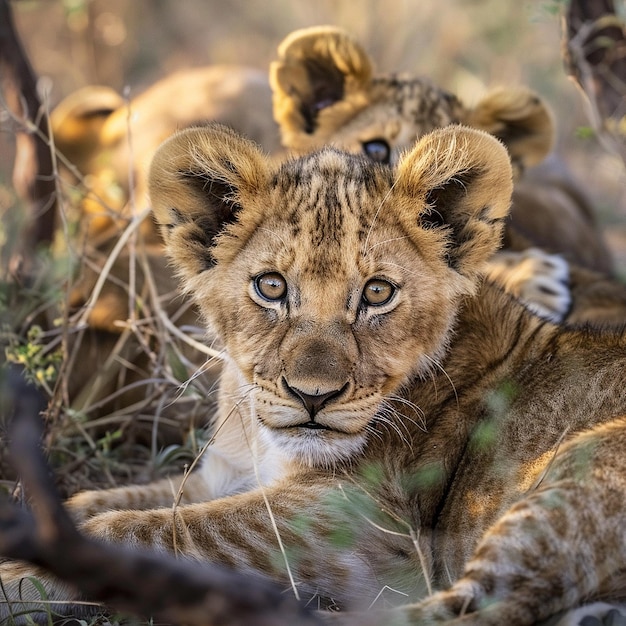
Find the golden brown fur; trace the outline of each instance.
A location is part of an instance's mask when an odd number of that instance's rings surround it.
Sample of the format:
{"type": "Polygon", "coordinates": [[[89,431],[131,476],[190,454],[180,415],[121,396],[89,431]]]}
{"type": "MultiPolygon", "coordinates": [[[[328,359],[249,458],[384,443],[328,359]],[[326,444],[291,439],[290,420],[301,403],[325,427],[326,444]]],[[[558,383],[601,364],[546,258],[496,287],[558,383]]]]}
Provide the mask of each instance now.
{"type": "MultiPolygon", "coordinates": [[[[541,320],[495,286],[480,279],[486,263],[497,248],[512,191],[510,162],[502,146],[485,132],[452,126],[424,136],[393,170],[330,149],[274,167],[254,145],[220,126],[181,132],[161,147],[152,166],[150,195],[177,273],[228,352],[220,390],[219,423],[214,447],[186,495],[201,500],[175,509],[96,511],[132,505],[139,509],[166,502],[172,491],[163,486],[79,495],[68,504],[86,532],[106,540],[152,547],[267,575],[288,587],[292,576],[299,596],[352,608],[404,604],[393,612],[365,618],[346,614],[341,623],[527,625],[596,598],[624,599],[626,463],[626,332],[567,329],[541,320]],[[231,453],[241,474],[232,474],[218,500],[204,501],[231,453]]],[[[72,600],[71,590],[22,564],[5,564],[0,571],[9,598],[18,600],[18,579],[37,572],[54,600],[72,600]]],[[[28,609],[37,596],[25,580],[20,591],[28,609]]]]}
{"type": "Polygon", "coordinates": [[[278,47],[278,59],[270,66],[270,81],[272,86],[275,118],[280,128],[283,145],[300,154],[331,144],[352,152],[369,154],[370,144],[383,144],[386,148],[375,153],[382,160],[393,163],[423,134],[451,123],[459,123],[483,130],[499,138],[508,149],[514,168],[516,183],[510,222],[506,228],[505,246],[517,251],[536,246],[548,252],[561,254],[571,263],[603,272],[610,272],[611,263],[607,248],[599,233],[591,207],[583,192],[562,168],[552,166],[533,172],[529,181],[524,173],[544,160],[552,148],[555,127],[549,107],[533,92],[523,87],[495,88],[471,107],[424,78],[404,75],[375,76],[372,61],[359,43],[343,30],[332,27],[317,27],[293,32],[278,47]]]}
{"type": "MultiPolygon", "coordinates": [[[[103,256],[111,250],[110,236],[131,217],[128,182],[133,179],[135,212],[145,208],[145,171],[157,144],[176,130],[210,120],[224,123],[260,143],[269,152],[277,154],[279,129],[283,147],[300,154],[329,144],[393,164],[423,134],[452,123],[461,123],[490,132],[504,142],[512,159],[517,181],[511,214],[504,240],[505,247],[518,252],[534,246],[548,253],[560,253],[570,264],[610,274],[611,258],[586,197],[566,173],[549,168],[526,174],[526,170],[542,162],[553,146],[554,126],[549,107],[533,92],[524,88],[499,88],[491,91],[473,106],[466,106],[456,97],[423,78],[399,75],[375,76],[373,62],[360,44],[344,31],[333,27],[316,27],[293,32],[278,47],[278,58],[270,67],[271,90],[263,73],[239,67],[214,67],[192,70],[167,77],[127,104],[104,88],[89,88],[69,97],[53,114],[52,123],[58,145],[87,177],[88,192],[82,220],[90,244],[103,256]],[[174,98],[178,106],[169,106],[174,98]]],[[[88,321],[96,328],[119,333],[119,321],[128,318],[128,296],[111,281],[91,310],[88,321]]],[[[569,293],[557,283],[558,297],[550,299],[534,291],[534,298],[540,297],[539,310],[559,320],[567,313],[569,293]]],[[[98,277],[97,271],[85,270],[81,283],[72,293],[72,305],[80,307],[98,277]]],[[[157,249],[148,258],[164,277],[160,292],[168,293],[173,285],[163,270],[157,249]]],[[[579,318],[592,321],[596,307],[573,302],[579,318]]],[[[151,243],[159,240],[150,220],[142,224],[143,236],[151,243]]],[[[496,259],[494,276],[510,270],[496,259]]],[[[113,276],[124,279],[123,259],[113,276]]]]}

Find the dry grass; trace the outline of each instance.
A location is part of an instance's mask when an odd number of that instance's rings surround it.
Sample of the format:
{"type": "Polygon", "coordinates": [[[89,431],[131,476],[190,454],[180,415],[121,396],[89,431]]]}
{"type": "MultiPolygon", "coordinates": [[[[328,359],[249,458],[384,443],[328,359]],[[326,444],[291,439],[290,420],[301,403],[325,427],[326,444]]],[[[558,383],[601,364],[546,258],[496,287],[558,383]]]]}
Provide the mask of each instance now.
{"type": "MultiPolygon", "coordinates": [[[[183,315],[197,322],[189,303],[176,294],[159,292],[155,267],[162,267],[161,251],[145,247],[139,227],[146,215],[135,215],[96,248],[82,239],[80,205],[89,185],[80,177],[70,183],[56,168],[59,226],[53,249],[27,251],[32,269],[25,277],[18,271],[24,260],[20,244],[27,226],[26,211],[8,189],[3,189],[10,210],[3,211],[0,245],[3,272],[0,278],[0,347],[5,361],[20,366],[27,378],[43,390],[48,398],[45,445],[63,496],[79,490],[153,480],[174,465],[178,471],[194,459],[207,436],[206,428],[213,410],[215,382],[219,371],[219,352],[209,347],[200,325],[177,327],[183,315]],[[103,298],[108,284],[120,285],[127,294],[130,315],[112,332],[91,329],[88,318],[94,304],[103,298]],[[73,294],[87,279],[90,291],[80,307],[73,306],[73,294]],[[121,265],[129,278],[121,283],[119,272],[114,271],[121,265]]],[[[0,471],[0,485],[12,492],[17,484],[7,459],[6,426],[9,417],[7,407],[0,407],[0,471]]],[[[64,163],[64,157],[49,143],[55,162],[64,163]]],[[[12,123],[18,128],[21,120],[13,118],[12,123]]]]}
{"type": "MultiPolygon", "coordinates": [[[[49,398],[46,445],[64,496],[80,489],[152,480],[174,464],[179,468],[193,459],[206,436],[202,429],[212,411],[217,358],[208,354],[200,327],[178,329],[163,309],[149,258],[134,232],[138,221],[132,221],[120,235],[117,246],[99,271],[99,279],[90,296],[97,301],[100,287],[109,279],[113,259],[121,249],[127,256],[132,275],[142,275],[145,289],[138,291],[136,281],[132,280],[126,286],[132,314],[128,320],[120,322],[119,333],[96,332],[89,328],[86,319],[91,300],[76,311],[68,305],[67,296],[85,266],[99,261],[82,250],[76,250],[76,241],[62,233],[57,248],[65,250],[52,255],[43,252],[37,259],[37,270],[31,285],[18,284],[9,276],[3,276],[0,309],[2,320],[2,348],[8,361],[22,365],[27,376],[43,388],[49,398]]],[[[4,485],[11,488],[13,478],[9,468],[3,467],[4,485]]],[[[182,310],[189,306],[179,301],[182,310]]]]}

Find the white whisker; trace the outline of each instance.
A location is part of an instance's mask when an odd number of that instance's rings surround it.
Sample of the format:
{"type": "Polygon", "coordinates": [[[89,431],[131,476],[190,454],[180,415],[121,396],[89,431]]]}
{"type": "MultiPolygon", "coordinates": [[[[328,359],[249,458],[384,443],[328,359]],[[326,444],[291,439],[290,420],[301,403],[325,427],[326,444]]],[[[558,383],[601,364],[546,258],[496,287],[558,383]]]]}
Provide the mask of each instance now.
{"type": "Polygon", "coordinates": [[[419,277],[423,274],[410,269],[403,265],[389,261],[380,261],[380,266],[388,266],[398,268],[407,274],[418,277],[419,277]]]}
{"type": "Polygon", "coordinates": [[[410,409],[415,414],[416,418],[415,420],[404,414],[401,414],[403,418],[409,420],[419,428],[425,432],[427,432],[427,426],[424,411],[418,406],[406,398],[396,395],[389,395],[388,399],[403,405],[410,409]]]}
{"type": "Polygon", "coordinates": [[[453,381],[448,374],[443,366],[436,360],[425,354],[424,357],[438,370],[445,376],[449,383],[451,387],[455,397],[457,405],[459,401],[457,391],[453,381]]]}
{"type": "Polygon", "coordinates": [[[376,247],[397,241],[402,241],[400,240],[408,239],[408,236],[403,236],[401,237],[396,237],[387,239],[379,242],[370,246],[367,250],[368,253],[376,247]]]}
{"type": "Polygon", "coordinates": [[[402,419],[398,420],[399,414],[393,407],[384,404],[383,406],[376,416],[377,423],[389,428],[395,432],[403,443],[411,448],[412,444],[411,442],[402,431],[399,424],[396,422],[399,421],[403,425],[408,433],[410,432],[402,422],[402,419]]]}
{"type": "Polygon", "coordinates": [[[273,236],[277,238],[286,248],[288,247],[287,242],[277,233],[273,231],[272,230],[262,226],[259,226],[257,230],[260,231],[264,231],[269,233],[273,236]]]}
{"type": "Polygon", "coordinates": [[[369,245],[369,240],[373,230],[375,224],[379,214],[383,207],[385,203],[390,196],[397,183],[397,180],[393,182],[393,183],[382,199],[378,207],[368,231],[365,241],[364,246],[364,256],[368,255],[370,250],[369,245]]]}

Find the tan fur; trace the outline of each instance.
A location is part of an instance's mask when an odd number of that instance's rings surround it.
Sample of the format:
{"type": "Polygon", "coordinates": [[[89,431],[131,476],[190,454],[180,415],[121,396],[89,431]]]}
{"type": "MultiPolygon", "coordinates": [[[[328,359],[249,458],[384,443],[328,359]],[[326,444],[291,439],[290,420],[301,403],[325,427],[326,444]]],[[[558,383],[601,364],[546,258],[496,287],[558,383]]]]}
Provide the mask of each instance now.
{"type": "MultiPolygon", "coordinates": [[[[234,66],[212,66],[178,72],[159,82],[128,102],[108,88],[96,86],[87,87],[69,96],[56,107],[50,118],[57,147],[75,169],[67,173],[72,184],[80,183],[85,195],[80,206],[81,246],[83,236],[87,241],[87,250],[98,270],[85,267],[70,297],[70,306],[77,307],[85,304],[99,276],[99,270],[122,232],[134,216],[147,209],[146,176],[150,161],[158,145],[178,129],[211,121],[217,121],[235,127],[273,152],[279,148],[278,130],[272,119],[271,94],[266,76],[258,70],[234,66]],[[73,174],[76,170],[82,175],[79,182],[73,174]]],[[[120,322],[129,318],[127,293],[116,282],[128,283],[128,254],[123,254],[113,270],[100,298],[90,304],[89,323],[92,328],[118,334],[121,330],[120,322]]],[[[171,273],[165,271],[161,242],[152,220],[148,218],[141,223],[139,233],[149,248],[147,257],[150,267],[159,277],[158,290],[161,295],[171,292],[175,285],[171,273]]],[[[191,316],[184,316],[180,323],[193,323],[191,316]]]]}
{"type": "MultiPolygon", "coordinates": [[[[516,252],[532,247],[563,255],[569,263],[609,274],[612,261],[585,196],[565,173],[542,170],[527,182],[525,170],[541,162],[552,147],[554,132],[553,118],[546,104],[527,88],[495,88],[472,106],[463,104],[457,97],[423,79],[410,76],[375,76],[373,63],[362,46],[348,33],[338,28],[325,26],[294,31],[281,43],[270,71],[271,90],[263,73],[240,67],[208,67],[170,75],[127,104],[109,90],[99,87],[88,88],[70,96],[52,114],[52,124],[58,146],[86,177],[87,195],[83,203],[83,227],[96,254],[107,255],[120,229],[134,213],[129,203],[128,179],[134,180],[135,213],[145,206],[145,171],[157,145],[176,130],[210,120],[225,123],[258,142],[270,153],[278,153],[278,129],[285,148],[300,154],[330,144],[361,154],[368,141],[384,141],[389,147],[391,164],[423,134],[452,123],[461,123],[487,131],[502,140],[509,150],[518,182],[504,244],[516,252]]],[[[128,319],[128,297],[109,280],[101,297],[93,304],[89,319],[91,327],[119,333],[119,321],[128,319]]],[[[85,270],[80,283],[72,294],[71,305],[81,306],[99,276],[96,271],[85,270]]],[[[142,235],[150,243],[159,241],[151,221],[142,223],[142,235]]],[[[148,258],[160,270],[160,254],[156,252],[148,258]]],[[[122,262],[112,275],[123,280],[124,270],[122,262]]],[[[171,280],[159,286],[160,293],[170,292],[171,280]]],[[[554,312],[555,318],[563,319],[569,307],[554,312]]],[[[593,321],[594,307],[590,307],[587,319],[584,312],[577,316],[593,321]]],[[[541,297],[536,308],[541,310],[551,305],[541,297]]],[[[511,291],[529,291],[523,283],[511,291]]]]}
{"type": "Polygon", "coordinates": [[[434,85],[428,79],[404,75],[374,76],[372,61],[357,41],[342,29],[331,27],[316,27],[293,32],[278,48],[278,59],[270,66],[270,81],[272,86],[275,118],[280,128],[283,145],[301,154],[330,144],[361,154],[370,141],[384,141],[389,149],[388,161],[393,163],[423,134],[451,123],[460,123],[489,132],[505,144],[512,160],[517,186],[513,197],[512,220],[507,226],[505,246],[518,250],[534,246],[551,253],[563,254],[569,262],[605,273],[610,272],[611,261],[588,201],[573,180],[553,166],[534,174],[528,183],[524,172],[543,161],[552,148],[555,129],[551,111],[536,93],[523,87],[497,87],[472,106],[465,105],[455,96],[434,85]]]}
{"type": "MultiPolygon", "coordinates": [[[[212,329],[223,338],[228,356],[221,383],[219,419],[223,427],[192,486],[210,490],[216,473],[229,470],[214,460],[234,455],[248,485],[234,475],[220,498],[171,509],[97,511],[125,503],[119,491],[79,495],[68,504],[87,532],[105,540],[147,546],[270,576],[288,588],[291,575],[301,599],[353,608],[405,604],[399,609],[365,618],[347,615],[338,623],[528,625],[592,599],[624,599],[626,463],[626,333],[560,328],[532,315],[514,299],[480,278],[486,262],[497,248],[511,193],[511,169],[505,149],[487,133],[454,126],[424,136],[393,170],[330,149],[274,167],[254,145],[219,126],[182,132],[165,143],[155,157],[150,175],[153,205],[175,267],[212,329]],[[285,550],[281,553],[269,511],[285,550]],[[270,275],[268,291],[258,278],[270,275]],[[430,588],[445,589],[425,598],[430,588]]],[[[53,600],[72,600],[74,592],[23,564],[4,564],[0,574],[15,609],[32,607],[38,594],[24,580],[18,602],[19,578],[37,572],[53,600]]],[[[160,487],[134,489],[133,505],[143,509],[173,493],[160,487]]]]}
{"type": "Polygon", "coordinates": [[[145,179],[150,161],[159,144],[178,129],[210,121],[215,121],[234,126],[247,136],[272,150],[279,148],[277,128],[271,119],[271,96],[264,73],[248,68],[233,66],[212,66],[181,71],[154,85],[128,102],[108,88],[96,86],[84,88],[66,98],[52,111],[51,122],[57,147],[83,175],[90,176],[86,183],[91,192],[86,226],[90,237],[101,237],[111,225],[111,217],[128,218],[130,209],[126,204],[129,198],[129,180],[135,181],[134,195],[138,210],[145,207],[147,201],[145,179]],[[107,215],[107,204],[113,213],[107,215]]]}
{"type": "Polygon", "coordinates": [[[283,145],[302,154],[331,143],[355,152],[361,152],[366,141],[384,139],[390,146],[392,163],[422,135],[436,128],[452,123],[463,123],[486,131],[501,139],[507,147],[515,165],[522,168],[535,165],[542,161],[552,148],[554,127],[550,111],[537,95],[525,88],[496,88],[473,107],[466,107],[453,95],[437,87],[424,78],[402,75],[374,76],[372,61],[359,43],[343,29],[326,26],[299,30],[288,36],[278,48],[278,59],[270,65],[270,82],[272,86],[275,118],[281,130],[283,145]]]}

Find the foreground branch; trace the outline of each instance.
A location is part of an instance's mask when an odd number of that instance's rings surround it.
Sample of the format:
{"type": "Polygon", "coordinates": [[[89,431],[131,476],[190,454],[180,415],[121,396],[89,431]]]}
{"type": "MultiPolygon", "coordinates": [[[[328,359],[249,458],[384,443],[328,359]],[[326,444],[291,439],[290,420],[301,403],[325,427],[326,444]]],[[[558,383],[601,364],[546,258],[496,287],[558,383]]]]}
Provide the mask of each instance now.
{"type": "Polygon", "coordinates": [[[571,0],[565,18],[565,33],[564,58],[567,71],[583,91],[588,105],[591,122],[600,139],[626,161],[626,37],[623,23],[616,13],[614,0],[571,0]]]}
{"type": "Polygon", "coordinates": [[[16,29],[9,0],[0,0],[0,66],[4,99],[12,117],[19,122],[16,137],[16,154],[13,175],[13,184],[18,194],[30,206],[32,223],[28,240],[25,244],[30,246],[51,243],[54,231],[56,202],[56,185],[51,151],[47,140],[49,133],[47,116],[43,112],[37,89],[37,80],[16,29]]]}
{"type": "Polygon", "coordinates": [[[79,590],[84,597],[101,602],[110,607],[172,624],[201,625],[218,624],[226,626],[254,625],[265,626],[312,625],[321,623],[315,614],[304,609],[291,595],[282,593],[268,582],[233,572],[225,568],[181,561],[170,557],[125,549],[91,540],[78,532],[58,496],[50,472],[40,448],[40,424],[37,416],[45,405],[34,387],[27,385],[18,373],[10,372],[4,392],[11,396],[13,407],[13,420],[11,448],[12,457],[34,509],[28,512],[7,501],[0,502],[0,555],[40,565],[79,590]]]}

